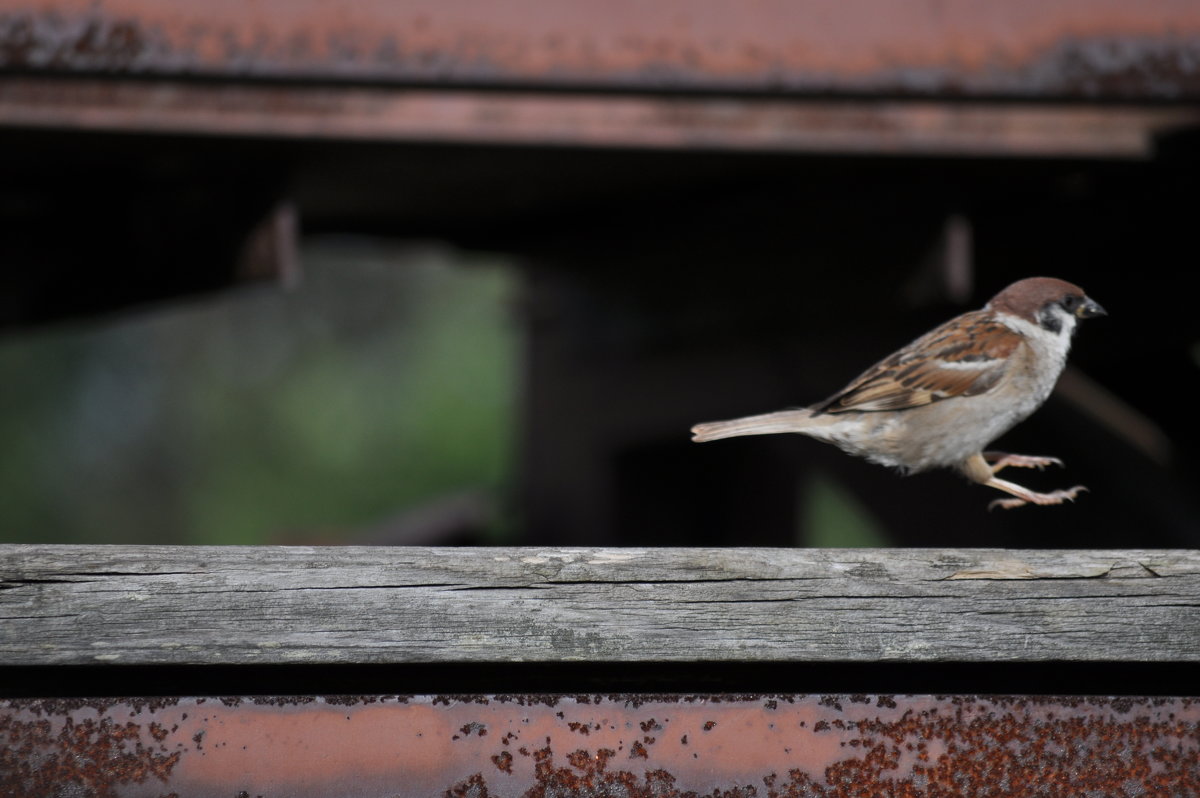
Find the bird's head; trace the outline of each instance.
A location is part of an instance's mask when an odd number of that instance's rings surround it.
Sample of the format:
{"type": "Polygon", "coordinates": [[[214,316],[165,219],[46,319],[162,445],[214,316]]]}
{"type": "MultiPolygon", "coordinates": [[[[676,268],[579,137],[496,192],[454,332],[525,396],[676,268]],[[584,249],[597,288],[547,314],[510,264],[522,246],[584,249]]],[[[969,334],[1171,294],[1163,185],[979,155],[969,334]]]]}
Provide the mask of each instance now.
{"type": "Polygon", "coordinates": [[[999,293],[988,303],[988,307],[994,310],[1011,314],[1036,324],[1054,334],[1063,333],[1071,335],[1078,320],[1107,315],[1105,310],[1097,303],[1088,297],[1081,288],[1071,283],[1054,278],[1035,277],[1021,280],[1012,284],[999,293]]]}

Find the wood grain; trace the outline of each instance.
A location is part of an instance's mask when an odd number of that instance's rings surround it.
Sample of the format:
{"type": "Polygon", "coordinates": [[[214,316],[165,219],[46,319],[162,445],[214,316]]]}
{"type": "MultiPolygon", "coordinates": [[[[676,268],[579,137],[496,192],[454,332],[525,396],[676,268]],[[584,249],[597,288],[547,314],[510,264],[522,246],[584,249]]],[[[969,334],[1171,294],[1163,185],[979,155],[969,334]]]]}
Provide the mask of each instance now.
{"type": "Polygon", "coordinates": [[[648,549],[82,546],[4,545],[0,547],[0,665],[540,662],[591,661],[838,662],[910,661],[922,662],[1200,662],[1200,551],[1047,551],[879,549],[648,549]]]}

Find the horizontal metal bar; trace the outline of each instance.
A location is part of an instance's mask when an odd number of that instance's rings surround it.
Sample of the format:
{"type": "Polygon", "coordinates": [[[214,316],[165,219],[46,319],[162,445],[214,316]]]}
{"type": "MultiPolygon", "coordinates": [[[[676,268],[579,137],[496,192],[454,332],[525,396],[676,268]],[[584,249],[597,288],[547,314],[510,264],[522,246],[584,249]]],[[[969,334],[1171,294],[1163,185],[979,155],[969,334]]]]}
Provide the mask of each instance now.
{"type": "Polygon", "coordinates": [[[0,701],[0,791],[13,795],[257,795],[386,797],[444,795],[760,795],[773,796],[950,795],[1193,795],[1200,792],[1200,700],[1188,698],[1096,698],[1005,696],[779,695],[526,695],[495,696],[332,696],[0,701]]]}
{"type": "Polygon", "coordinates": [[[1010,0],[1001,4],[966,0],[845,0],[835,3],[786,0],[660,0],[654,3],[563,3],[550,0],[511,0],[501,5],[460,0],[363,0],[323,3],[265,0],[251,4],[229,0],[188,3],[162,0],[9,0],[0,14],[0,68],[83,73],[166,75],[548,86],[586,86],[648,90],[724,90],[883,93],[909,96],[974,95],[1180,99],[1200,96],[1200,6],[1190,0],[1010,0]]]}
{"type": "Polygon", "coordinates": [[[1152,155],[1155,137],[1178,128],[1200,126],[1200,109],[1144,106],[1096,107],[1060,105],[875,101],[799,101],[699,98],[649,98],[501,92],[473,92],[356,88],[312,88],[244,85],[226,86],[128,81],[16,79],[0,80],[0,127],[330,140],[729,150],[898,155],[1146,158],[1152,155]]]}

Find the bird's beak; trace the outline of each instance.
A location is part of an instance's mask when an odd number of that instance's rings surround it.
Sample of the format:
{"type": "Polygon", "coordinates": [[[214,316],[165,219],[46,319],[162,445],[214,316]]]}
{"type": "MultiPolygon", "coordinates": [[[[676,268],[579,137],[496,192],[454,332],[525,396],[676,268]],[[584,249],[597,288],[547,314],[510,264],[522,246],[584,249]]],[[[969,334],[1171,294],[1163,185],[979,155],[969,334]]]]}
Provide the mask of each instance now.
{"type": "Polygon", "coordinates": [[[1085,298],[1085,302],[1078,306],[1075,312],[1079,318],[1085,319],[1108,315],[1104,308],[1094,301],[1089,298],[1085,298]]]}

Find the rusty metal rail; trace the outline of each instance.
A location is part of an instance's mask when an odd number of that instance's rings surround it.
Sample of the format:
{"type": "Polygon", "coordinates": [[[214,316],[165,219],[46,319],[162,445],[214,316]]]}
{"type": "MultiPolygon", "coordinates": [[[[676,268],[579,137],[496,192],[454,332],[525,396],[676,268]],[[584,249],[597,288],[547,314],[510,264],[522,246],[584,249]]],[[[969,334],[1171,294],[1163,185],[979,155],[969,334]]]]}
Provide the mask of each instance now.
{"type": "Polygon", "coordinates": [[[365,696],[72,700],[20,700],[0,702],[0,791],[13,795],[83,794],[97,796],[210,795],[494,796],[597,795],[651,796],[720,795],[730,796],[997,795],[1080,796],[1194,795],[1200,792],[1200,699],[840,695],[651,696],[645,695],[510,695],[506,696],[365,696]]]}
{"type": "Polygon", "coordinates": [[[649,97],[498,91],[443,91],[365,87],[222,85],[125,80],[24,78],[0,80],[0,126],[98,132],[178,134],[289,139],[595,147],[935,156],[1084,157],[1143,159],[1153,157],[1157,138],[1178,130],[1200,127],[1200,110],[1193,107],[1124,105],[1107,107],[979,102],[963,104],[916,101],[816,100],[794,101],[743,98],[649,97]]]}
{"type": "Polygon", "coordinates": [[[990,5],[966,2],[858,0],[833,4],[765,0],[750,8],[731,0],[675,0],[622,7],[527,0],[495,6],[462,0],[369,0],[312,4],[270,0],[250,6],[229,0],[187,5],[164,0],[10,0],[0,11],[0,128],[388,141],[900,155],[1148,158],[1160,136],[1200,126],[1192,101],[1200,97],[1200,6],[1187,0],[1067,0],[1051,4],[1029,0],[990,5]]]}
{"type": "Polygon", "coordinates": [[[897,4],[881,0],[817,3],[765,0],[749,5],[731,0],[665,0],[651,4],[556,3],[551,0],[518,0],[498,5],[459,0],[366,0],[318,3],[265,0],[251,5],[230,0],[186,4],[165,0],[10,0],[0,12],[0,67],[30,71],[231,78],[310,79],[477,85],[591,86],[631,90],[739,90],[889,94],[913,97],[986,95],[1093,98],[1174,99],[1200,96],[1200,6],[1189,0],[1058,0],[1014,0],[1000,4],[931,0],[897,4]]]}

